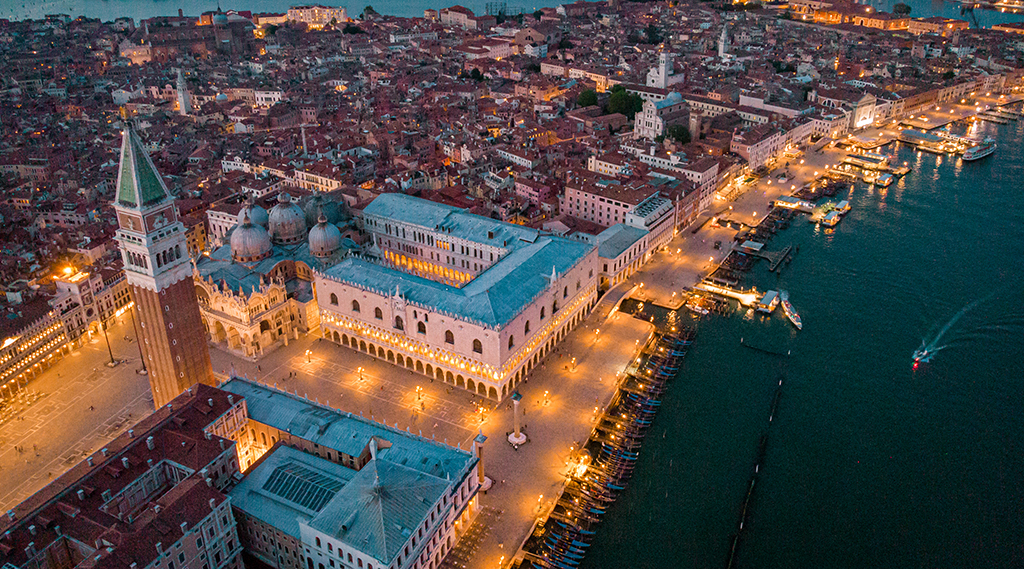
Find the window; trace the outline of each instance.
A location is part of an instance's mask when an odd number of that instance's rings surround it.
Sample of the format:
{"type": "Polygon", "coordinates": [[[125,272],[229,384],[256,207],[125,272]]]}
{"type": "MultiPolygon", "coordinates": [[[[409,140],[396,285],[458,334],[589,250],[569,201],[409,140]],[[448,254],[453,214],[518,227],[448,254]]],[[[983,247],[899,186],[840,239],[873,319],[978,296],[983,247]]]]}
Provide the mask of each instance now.
{"type": "Polygon", "coordinates": [[[338,298],[336,294],[335,293],[331,293],[330,298],[330,304],[333,305],[337,306],[338,304],[338,298]]]}
{"type": "Polygon", "coordinates": [[[528,321],[526,321],[524,328],[524,335],[528,335],[530,332],[530,322],[528,321]]]}
{"type": "Polygon", "coordinates": [[[317,548],[322,546],[321,541],[319,537],[316,537],[315,540],[317,548]]]}
{"type": "Polygon", "coordinates": [[[357,313],[360,312],[360,306],[358,302],[359,301],[353,300],[352,303],[352,311],[357,313]]]}
{"type": "Polygon", "coordinates": [[[402,318],[397,316],[396,316],[395,320],[394,327],[399,330],[404,330],[404,323],[402,318]]]}
{"type": "Polygon", "coordinates": [[[508,344],[508,348],[510,349],[514,347],[514,336],[510,336],[509,339],[508,344]]]}
{"type": "Polygon", "coordinates": [[[374,315],[375,313],[375,318],[379,320],[383,320],[383,316],[382,312],[380,308],[375,308],[374,315]]]}
{"type": "Polygon", "coordinates": [[[474,339],[473,342],[473,348],[472,348],[474,352],[482,354],[482,344],[480,340],[478,339],[474,339]]]}
{"type": "Polygon", "coordinates": [[[426,327],[424,323],[422,322],[418,322],[417,325],[417,332],[421,334],[426,334],[426,327]]]}
{"type": "Polygon", "coordinates": [[[540,318],[542,321],[545,317],[546,311],[546,307],[542,306],[540,312],[540,318]]]}
{"type": "Polygon", "coordinates": [[[185,561],[185,556],[184,552],[180,552],[178,558],[178,559],[180,563],[184,563],[185,561]]]}
{"type": "Polygon", "coordinates": [[[563,299],[566,298],[567,298],[568,294],[568,288],[569,287],[565,286],[563,292],[563,299]]]}
{"type": "Polygon", "coordinates": [[[445,342],[449,344],[454,344],[454,335],[452,331],[446,329],[445,334],[445,342]]]}

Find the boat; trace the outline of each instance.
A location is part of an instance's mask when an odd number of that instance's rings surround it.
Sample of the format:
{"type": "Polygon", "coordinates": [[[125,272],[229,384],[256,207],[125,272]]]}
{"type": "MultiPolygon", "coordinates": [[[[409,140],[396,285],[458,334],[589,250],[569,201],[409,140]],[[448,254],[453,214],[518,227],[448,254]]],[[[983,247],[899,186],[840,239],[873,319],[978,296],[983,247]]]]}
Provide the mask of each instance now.
{"type": "Polygon", "coordinates": [[[757,311],[769,314],[777,307],[779,301],[777,292],[770,289],[757,304],[757,311]]]}
{"type": "Polygon", "coordinates": [[[823,224],[830,227],[833,227],[839,223],[840,219],[840,214],[836,211],[832,211],[827,213],[822,220],[823,224]]]}
{"type": "Polygon", "coordinates": [[[789,296],[787,291],[780,291],[781,304],[785,315],[798,330],[802,330],[802,320],[800,316],[789,301],[789,296]]]}
{"type": "Polygon", "coordinates": [[[995,142],[990,139],[986,139],[986,140],[965,150],[962,156],[963,160],[968,161],[978,160],[987,156],[995,152],[996,146],[995,142]]]}

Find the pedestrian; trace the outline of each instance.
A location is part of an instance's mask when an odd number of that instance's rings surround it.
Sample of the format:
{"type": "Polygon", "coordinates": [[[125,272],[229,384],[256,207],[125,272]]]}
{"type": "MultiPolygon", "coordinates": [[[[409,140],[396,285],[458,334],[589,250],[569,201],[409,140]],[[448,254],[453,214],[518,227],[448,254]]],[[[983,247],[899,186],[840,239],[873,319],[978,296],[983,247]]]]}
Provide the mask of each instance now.
{"type": "Polygon", "coordinates": [[[257,371],[260,372],[261,370],[261,368],[258,364],[257,366],[257,371]]]}

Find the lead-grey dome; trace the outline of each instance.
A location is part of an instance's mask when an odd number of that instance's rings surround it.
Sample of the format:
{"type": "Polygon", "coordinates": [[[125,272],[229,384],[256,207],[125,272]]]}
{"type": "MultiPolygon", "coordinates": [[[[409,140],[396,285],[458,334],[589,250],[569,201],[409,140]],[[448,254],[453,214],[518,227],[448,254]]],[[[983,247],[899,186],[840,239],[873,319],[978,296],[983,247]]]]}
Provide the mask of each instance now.
{"type": "Polygon", "coordinates": [[[249,218],[245,217],[242,224],[234,228],[230,238],[230,244],[233,261],[248,262],[258,261],[270,256],[272,249],[271,239],[266,230],[260,226],[252,224],[249,218]]]}
{"type": "Polygon", "coordinates": [[[310,253],[316,257],[323,258],[331,256],[340,248],[342,236],[340,230],[334,225],[328,222],[325,216],[321,213],[318,223],[309,231],[309,245],[310,253]]]}
{"type": "Polygon", "coordinates": [[[268,231],[273,242],[279,244],[294,244],[303,241],[306,237],[306,225],[304,213],[301,208],[292,202],[289,194],[281,193],[278,198],[278,204],[271,209],[268,216],[268,231]]]}
{"type": "Polygon", "coordinates": [[[237,220],[239,224],[243,223],[245,217],[248,216],[252,223],[267,228],[269,219],[267,211],[259,205],[257,205],[250,201],[244,205],[239,212],[237,220]]]}
{"type": "Polygon", "coordinates": [[[328,223],[335,224],[342,220],[343,210],[339,204],[327,198],[321,194],[315,194],[309,198],[304,207],[305,219],[308,227],[312,227],[317,224],[321,213],[326,217],[328,223]]]}

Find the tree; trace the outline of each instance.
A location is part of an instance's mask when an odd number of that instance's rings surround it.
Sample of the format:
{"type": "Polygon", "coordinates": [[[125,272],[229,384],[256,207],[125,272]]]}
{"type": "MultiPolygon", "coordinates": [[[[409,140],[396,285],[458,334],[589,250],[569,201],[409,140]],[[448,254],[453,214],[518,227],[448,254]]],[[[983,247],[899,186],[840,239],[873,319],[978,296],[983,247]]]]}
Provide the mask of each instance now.
{"type": "Polygon", "coordinates": [[[559,42],[558,47],[560,49],[570,49],[573,47],[573,43],[567,39],[563,39],[559,42]]]}
{"type": "Polygon", "coordinates": [[[474,68],[470,74],[470,76],[473,80],[477,81],[481,81],[485,78],[479,68],[474,68]]]}
{"type": "Polygon", "coordinates": [[[359,27],[351,24],[346,24],[342,31],[343,34],[362,34],[367,33],[359,27]]]}
{"type": "Polygon", "coordinates": [[[660,32],[657,26],[650,22],[644,31],[644,43],[652,44],[656,44],[661,43],[662,39],[660,32]]]}
{"type": "Polygon", "coordinates": [[[893,15],[908,16],[911,12],[912,7],[910,5],[903,3],[896,3],[893,7],[893,15]]]}
{"type": "Polygon", "coordinates": [[[597,96],[595,91],[589,89],[580,93],[578,97],[576,102],[579,107],[584,107],[593,106],[597,104],[597,96]]]}
{"type": "Polygon", "coordinates": [[[612,94],[609,99],[607,109],[608,113],[620,113],[632,120],[636,113],[643,109],[643,99],[637,94],[632,94],[620,85],[616,85],[612,90],[612,94]]]}
{"type": "Polygon", "coordinates": [[[670,125],[667,130],[667,137],[681,144],[685,144],[690,142],[691,136],[689,131],[684,125],[670,125]]]}
{"type": "Polygon", "coordinates": [[[542,10],[538,10],[533,13],[533,17],[537,20],[540,20],[543,15],[543,11],[542,10]]]}
{"type": "Polygon", "coordinates": [[[362,19],[366,19],[378,15],[378,14],[372,6],[373,5],[367,5],[364,9],[362,13],[362,19]]]}
{"type": "Polygon", "coordinates": [[[278,30],[280,28],[276,25],[269,25],[266,29],[265,31],[265,35],[270,36],[274,36],[278,30]]]}

